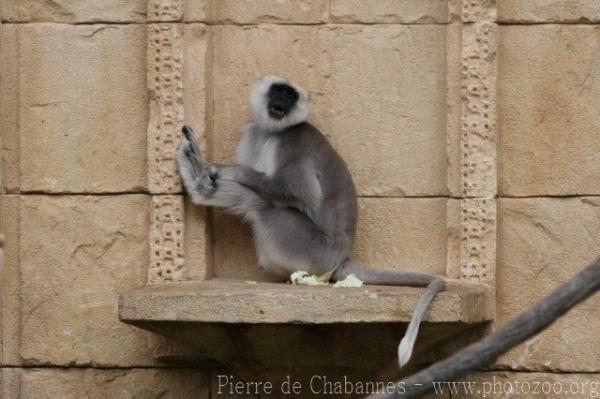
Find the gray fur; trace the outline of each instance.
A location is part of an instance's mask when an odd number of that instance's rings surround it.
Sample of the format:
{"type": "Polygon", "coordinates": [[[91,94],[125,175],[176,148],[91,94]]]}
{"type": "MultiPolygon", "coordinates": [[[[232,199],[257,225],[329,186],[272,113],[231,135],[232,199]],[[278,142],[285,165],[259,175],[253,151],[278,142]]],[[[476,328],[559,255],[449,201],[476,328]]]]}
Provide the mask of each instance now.
{"type": "Polygon", "coordinates": [[[444,282],[440,277],[418,273],[395,272],[376,268],[366,268],[349,261],[357,220],[357,208],[356,193],[352,178],[345,163],[318,129],[305,121],[308,115],[309,97],[305,90],[276,77],[266,77],[254,86],[250,101],[255,120],[246,127],[236,155],[236,165],[203,164],[194,134],[187,127],[178,152],[178,162],[183,183],[195,204],[223,207],[247,220],[252,227],[259,264],[265,270],[286,279],[293,271],[304,270],[312,274],[321,275],[336,268],[333,278],[338,281],[353,273],[367,284],[427,286],[427,290],[420,300],[399,348],[399,362],[402,367],[410,358],[421,320],[435,294],[444,289],[444,282]],[[288,115],[279,120],[271,120],[267,111],[267,93],[272,83],[291,85],[300,95],[298,101],[288,115]]]}

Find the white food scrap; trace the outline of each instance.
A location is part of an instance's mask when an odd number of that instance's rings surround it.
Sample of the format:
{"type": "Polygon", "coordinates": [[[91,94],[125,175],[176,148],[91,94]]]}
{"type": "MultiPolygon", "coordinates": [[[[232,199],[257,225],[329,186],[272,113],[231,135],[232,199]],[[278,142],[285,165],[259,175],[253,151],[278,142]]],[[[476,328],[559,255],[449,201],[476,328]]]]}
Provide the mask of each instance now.
{"type": "Polygon", "coordinates": [[[307,285],[311,286],[318,285],[326,285],[329,283],[318,280],[318,276],[312,275],[305,271],[297,271],[292,273],[290,277],[291,284],[300,285],[307,285]]]}
{"type": "Polygon", "coordinates": [[[345,279],[337,281],[333,286],[335,288],[343,288],[358,287],[362,287],[363,283],[363,281],[361,280],[353,274],[349,274],[345,279]]]}

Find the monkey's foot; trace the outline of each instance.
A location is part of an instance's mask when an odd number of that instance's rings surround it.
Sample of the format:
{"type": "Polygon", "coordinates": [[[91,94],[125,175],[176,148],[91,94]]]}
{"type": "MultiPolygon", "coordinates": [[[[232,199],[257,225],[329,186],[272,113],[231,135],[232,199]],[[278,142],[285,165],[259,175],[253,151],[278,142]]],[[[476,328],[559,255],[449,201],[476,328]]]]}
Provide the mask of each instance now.
{"type": "Polygon", "coordinates": [[[216,183],[217,173],[217,166],[210,164],[204,165],[198,143],[191,128],[184,126],[182,130],[183,136],[177,151],[177,160],[180,173],[183,183],[193,202],[198,204],[202,203],[205,198],[215,192],[217,187],[216,183]]]}
{"type": "Polygon", "coordinates": [[[182,130],[183,136],[178,151],[178,162],[181,170],[181,166],[185,166],[190,167],[194,177],[199,177],[203,170],[203,161],[198,142],[194,132],[189,126],[183,126],[182,130]]]}

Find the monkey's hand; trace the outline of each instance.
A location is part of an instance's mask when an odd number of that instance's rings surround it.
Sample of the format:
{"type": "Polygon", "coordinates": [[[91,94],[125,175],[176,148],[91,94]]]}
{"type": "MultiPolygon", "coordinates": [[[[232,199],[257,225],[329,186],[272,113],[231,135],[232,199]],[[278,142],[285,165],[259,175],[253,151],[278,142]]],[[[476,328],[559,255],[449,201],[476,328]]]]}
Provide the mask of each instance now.
{"type": "Polygon", "coordinates": [[[206,195],[214,193],[217,189],[217,185],[219,169],[217,165],[210,163],[205,164],[199,180],[199,185],[198,189],[206,195]]]}
{"type": "Polygon", "coordinates": [[[203,199],[213,194],[216,190],[217,170],[216,166],[210,164],[204,165],[202,161],[202,156],[194,133],[191,128],[184,126],[182,130],[183,136],[177,151],[177,161],[181,177],[187,192],[191,195],[193,203],[202,203],[203,199]]]}

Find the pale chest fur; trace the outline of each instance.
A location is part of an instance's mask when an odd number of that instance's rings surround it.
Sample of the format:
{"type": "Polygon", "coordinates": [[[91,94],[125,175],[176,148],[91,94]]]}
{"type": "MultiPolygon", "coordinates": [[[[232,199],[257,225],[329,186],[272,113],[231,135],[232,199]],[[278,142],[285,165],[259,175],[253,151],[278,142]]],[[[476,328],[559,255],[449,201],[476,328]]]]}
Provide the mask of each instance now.
{"type": "Polygon", "coordinates": [[[244,133],[237,149],[235,162],[241,165],[244,165],[271,176],[275,173],[277,166],[277,156],[278,138],[274,136],[270,135],[255,134],[251,129],[247,129],[244,133]]]}

